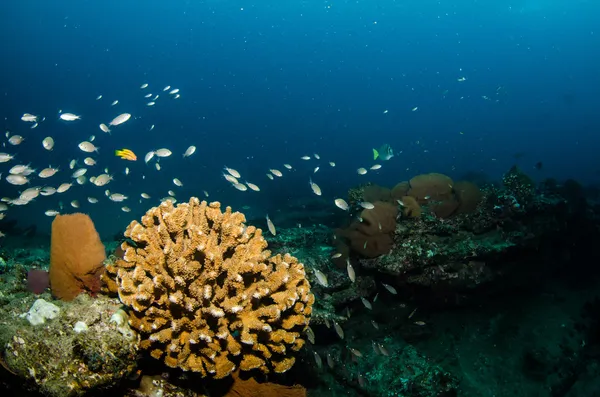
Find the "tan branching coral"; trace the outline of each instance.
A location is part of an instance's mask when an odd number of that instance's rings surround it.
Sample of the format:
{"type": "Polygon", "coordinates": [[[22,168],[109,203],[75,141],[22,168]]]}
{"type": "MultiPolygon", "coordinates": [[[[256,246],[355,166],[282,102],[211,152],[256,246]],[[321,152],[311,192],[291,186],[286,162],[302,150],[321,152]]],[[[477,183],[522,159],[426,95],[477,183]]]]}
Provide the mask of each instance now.
{"type": "Polygon", "coordinates": [[[291,368],[295,360],[292,353],[301,349],[305,342],[301,335],[308,325],[314,300],[303,266],[296,258],[288,254],[271,257],[261,230],[244,224],[245,216],[227,207],[223,213],[218,202],[207,204],[192,197],[189,202],[175,206],[169,201],[149,210],[142,218],[140,223],[133,221],[124,234],[136,244],[123,242],[124,257],[108,267],[104,278],[107,290],[117,292],[122,302],[131,308],[130,325],[141,333],[141,347],[149,350],[153,357],[163,360],[168,366],[198,372],[205,376],[220,378],[230,375],[236,368],[246,371],[257,369],[265,373],[272,371],[281,373],[291,368]]]}

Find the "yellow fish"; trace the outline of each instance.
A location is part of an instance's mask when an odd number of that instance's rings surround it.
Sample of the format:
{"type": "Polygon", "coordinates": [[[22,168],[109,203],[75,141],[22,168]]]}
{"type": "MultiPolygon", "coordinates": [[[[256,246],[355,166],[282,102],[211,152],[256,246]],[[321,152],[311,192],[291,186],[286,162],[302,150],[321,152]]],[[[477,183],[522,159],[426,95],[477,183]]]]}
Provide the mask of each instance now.
{"type": "Polygon", "coordinates": [[[117,150],[115,151],[115,155],[123,159],[131,161],[136,161],[137,157],[134,152],[128,149],[120,149],[122,150],[117,150]]]}

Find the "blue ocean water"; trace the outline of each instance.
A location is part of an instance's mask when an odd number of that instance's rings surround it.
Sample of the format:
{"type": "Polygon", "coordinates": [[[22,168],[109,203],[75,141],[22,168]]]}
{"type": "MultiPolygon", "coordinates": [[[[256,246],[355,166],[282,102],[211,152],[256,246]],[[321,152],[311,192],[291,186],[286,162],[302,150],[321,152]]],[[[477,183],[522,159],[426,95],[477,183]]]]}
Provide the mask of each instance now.
{"type": "Polygon", "coordinates": [[[45,181],[33,175],[28,186],[55,186],[72,180],[69,160],[87,157],[76,145],[94,135],[97,165],[89,168],[87,176],[98,175],[106,167],[115,179],[105,187],[76,184],[65,193],[39,198],[25,206],[11,206],[6,216],[24,227],[34,223],[40,231],[48,231],[53,218],[43,215],[49,208],[90,213],[103,237],[117,233],[173,190],[179,201],[208,192],[211,199],[244,211],[250,219],[274,218],[294,203],[316,199],[309,186],[309,177],[323,188],[322,204],[333,206],[333,199],[345,196],[349,187],[368,182],[390,186],[424,172],[442,172],[457,180],[469,173],[483,174],[494,181],[516,162],[534,178],[575,178],[583,183],[598,184],[598,96],[600,60],[599,4],[591,1],[526,0],[520,1],[285,1],[150,1],[6,1],[0,3],[0,25],[2,62],[0,108],[3,131],[24,136],[24,143],[12,147],[3,134],[1,151],[16,155],[15,159],[1,165],[0,197],[16,198],[24,187],[10,185],[4,178],[14,164],[29,164],[38,171],[51,164],[62,171],[45,181]],[[373,165],[372,149],[388,142],[397,154],[379,170],[360,176],[355,169],[373,165]],[[223,165],[237,169],[247,181],[257,184],[261,192],[235,190],[222,176],[223,165]],[[165,147],[174,155],[160,160],[160,172],[142,160],[145,152],[165,147]],[[126,111],[133,118],[107,135],[97,127],[126,111]],[[139,159],[132,163],[115,157],[114,149],[133,149],[139,159]],[[46,118],[34,129],[19,118],[26,112],[46,118]],[[104,189],[130,196],[126,203],[115,203],[105,198],[104,189]],[[60,121],[59,110],[81,115],[79,122],[60,121]],[[54,151],[43,150],[41,140],[50,135],[56,140],[54,151]],[[178,100],[162,90],[167,85],[181,90],[178,100]],[[285,175],[272,181],[265,176],[273,167],[285,175]],[[197,153],[186,159],[181,155],[189,145],[197,146],[197,153]],[[153,107],[146,106],[149,92],[160,95],[153,107]],[[70,208],[72,199],[80,201],[80,209],[70,208]],[[184,187],[174,186],[172,178],[180,178],[184,187]],[[97,205],[86,202],[89,196],[99,198],[97,205]],[[138,199],[143,191],[153,197],[149,200],[138,199]],[[124,204],[132,209],[128,214],[120,210],[124,204]],[[310,161],[299,160],[304,154],[313,157],[310,161]]]}

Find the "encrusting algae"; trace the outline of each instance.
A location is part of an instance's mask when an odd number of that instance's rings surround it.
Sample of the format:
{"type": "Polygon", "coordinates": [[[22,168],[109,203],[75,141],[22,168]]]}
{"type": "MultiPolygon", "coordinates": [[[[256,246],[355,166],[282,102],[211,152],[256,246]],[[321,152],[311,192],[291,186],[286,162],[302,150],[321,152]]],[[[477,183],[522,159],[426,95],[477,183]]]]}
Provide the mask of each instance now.
{"type": "Polygon", "coordinates": [[[154,358],[163,360],[168,365],[219,379],[228,376],[237,368],[244,371],[257,369],[265,373],[272,371],[279,373],[289,370],[296,361],[292,354],[301,349],[305,342],[303,332],[307,329],[314,301],[303,265],[290,254],[271,256],[261,230],[244,224],[245,216],[227,207],[223,213],[219,202],[209,204],[194,197],[191,201],[175,206],[169,200],[151,209],[142,217],[141,222],[133,221],[128,227],[124,235],[132,241],[122,243],[123,256],[107,266],[107,273],[103,276],[106,291],[118,294],[121,302],[130,308],[130,325],[141,333],[141,348],[148,349],[154,358]]]}

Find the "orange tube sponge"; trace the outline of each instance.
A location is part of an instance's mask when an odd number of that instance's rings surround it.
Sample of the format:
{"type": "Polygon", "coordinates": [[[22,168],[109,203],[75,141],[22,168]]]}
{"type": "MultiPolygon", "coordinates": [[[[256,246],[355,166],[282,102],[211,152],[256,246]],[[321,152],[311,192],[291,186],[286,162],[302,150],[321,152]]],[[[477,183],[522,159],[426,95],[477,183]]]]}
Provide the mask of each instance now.
{"type": "Polygon", "coordinates": [[[72,300],[80,293],[85,291],[93,293],[100,292],[100,276],[104,269],[103,262],[106,258],[105,249],[91,219],[88,215],[80,213],[65,215],[57,215],[52,223],[50,262],[49,274],[52,294],[57,298],[68,301],[72,300]]]}
{"type": "Polygon", "coordinates": [[[228,208],[222,213],[218,201],[209,204],[194,197],[188,202],[174,206],[169,200],[148,211],[139,222],[133,220],[124,233],[133,243],[123,242],[124,257],[107,266],[105,277],[107,290],[116,291],[124,305],[130,307],[130,325],[140,332],[142,348],[148,349],[154,358],[161,359],[169,366],[218,378],[227,377],[237,368],[244,371],[257,369],[263,372],[286,372],[294,363],[293,352],[298,351],[305,343],[302,335],[308,325],[314,300],[303,266],[296,258],[288,254],[271,257],[261,230],[244,224],[245,216],[228,208]]]}

